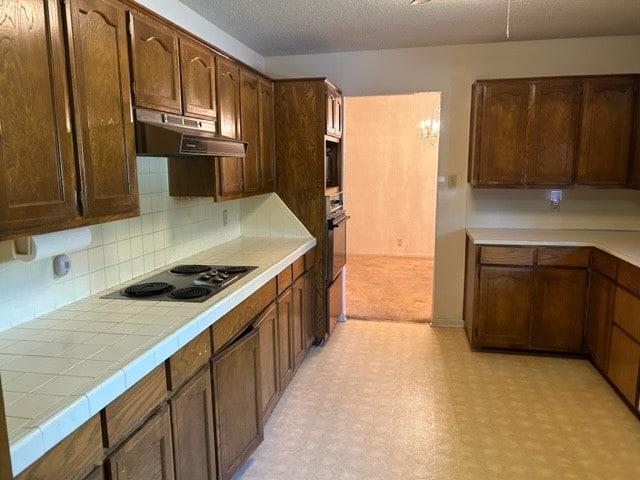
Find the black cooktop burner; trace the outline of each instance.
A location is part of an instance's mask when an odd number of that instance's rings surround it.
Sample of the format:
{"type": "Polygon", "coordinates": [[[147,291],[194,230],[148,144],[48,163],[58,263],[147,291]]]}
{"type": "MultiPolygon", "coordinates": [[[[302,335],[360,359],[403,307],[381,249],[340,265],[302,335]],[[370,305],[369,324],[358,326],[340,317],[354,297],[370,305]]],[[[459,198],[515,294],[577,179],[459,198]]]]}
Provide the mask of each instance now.
{"type": "Polygon", "coordinates": [[[176,274],[196,274],[206,272],[211,270],[211,266],[206,265],[188,264],[183,265],[179,265],[171,269],[170,272],[176,274]]]}
{"type": "Polygon", "coordinates": [[[217,270],[228,274],[233,274],[247,272],[248,268],[244,266],[224,266],[226,267],[221,267],[217,270]]]}
{"type": "Polygon", "coordinates": [[[204,287],[193,286],[191,287],[180,288],[172,291],[167,295],[174,299],[178,299],[183,300],[199,298],[210,294],[211,290],[204,287]]]}
{"type": "Polygon", "coordinates": [[[132,285],[124,289],[123,293],[127,296],[132,297],[146,297],[160,294],[164,293],[169,292],[175,288],[174,286],[168,283],[162,282],[151,282],[149,283],[144,283],[132,285]]]}

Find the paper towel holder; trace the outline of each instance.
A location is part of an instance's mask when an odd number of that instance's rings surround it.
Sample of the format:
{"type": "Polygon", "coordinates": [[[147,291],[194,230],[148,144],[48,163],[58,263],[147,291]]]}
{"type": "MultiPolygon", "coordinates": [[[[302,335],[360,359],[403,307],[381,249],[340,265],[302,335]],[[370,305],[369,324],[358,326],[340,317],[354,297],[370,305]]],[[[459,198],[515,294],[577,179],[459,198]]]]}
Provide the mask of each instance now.
{"type": "Polygon", "coordinates": [[[71,266],[71,262],[70,257],[66,254],[61,254],[54,257],[53,260],[54,272],[56,276],[60,277],[64,276],[69,273],[71,266]]]}

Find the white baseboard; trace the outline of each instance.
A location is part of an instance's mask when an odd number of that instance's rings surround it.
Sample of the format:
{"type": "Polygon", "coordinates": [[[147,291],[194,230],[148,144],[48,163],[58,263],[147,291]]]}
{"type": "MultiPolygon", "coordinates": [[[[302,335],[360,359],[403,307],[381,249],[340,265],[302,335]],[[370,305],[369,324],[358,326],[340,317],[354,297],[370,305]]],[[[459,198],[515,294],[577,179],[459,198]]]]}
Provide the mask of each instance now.
{"type": "Polygon", "coordinates": [[[430,322],[432,327],[447,327],[464,328],[464,321],[461,319],[434,319],[430,322]]]}

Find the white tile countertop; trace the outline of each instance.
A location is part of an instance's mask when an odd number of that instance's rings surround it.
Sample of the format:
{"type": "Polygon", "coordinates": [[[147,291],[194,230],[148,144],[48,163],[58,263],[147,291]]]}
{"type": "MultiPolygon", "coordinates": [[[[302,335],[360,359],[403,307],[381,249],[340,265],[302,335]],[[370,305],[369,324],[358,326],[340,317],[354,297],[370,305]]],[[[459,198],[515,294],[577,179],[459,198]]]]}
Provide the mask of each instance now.
{"type": "Polygon", "coordinates": [[[515,229],[493,228],[467,228],[466,232],[475,244],[520,245],[569,246],[584,246],[595,247],[631,264],[640,267],[640,231],[575,230],[549,229],[515,229]]]}
{"type": "Polygon", "coordinates": [[[201,332],[241,302],[315,245],[314,237],[302,238],[241,237],[174,263],[187,263],[253,265],[257,268],[203,303],[144,301],[117,299],[101,299],[100,296],[170,268],[171,264],[153,272],[0,333],[0,368],[13,472],[19,473],[201,332]]]}

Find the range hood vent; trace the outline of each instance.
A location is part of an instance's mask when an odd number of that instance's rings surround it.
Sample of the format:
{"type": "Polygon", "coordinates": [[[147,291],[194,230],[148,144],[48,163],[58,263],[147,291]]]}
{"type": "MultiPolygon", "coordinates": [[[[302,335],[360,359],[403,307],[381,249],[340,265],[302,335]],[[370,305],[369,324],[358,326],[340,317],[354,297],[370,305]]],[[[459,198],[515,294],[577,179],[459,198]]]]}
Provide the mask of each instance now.
{"type": "Polygon", "coordinates": [[[185,157],[194,156],[213,156],[242,157],[246,156],[247,143],[234,139],[217,135],[215,122],[197,119],[143,109],[136,109],[136,150],[138,155],[143,156],[185,157]]]}

